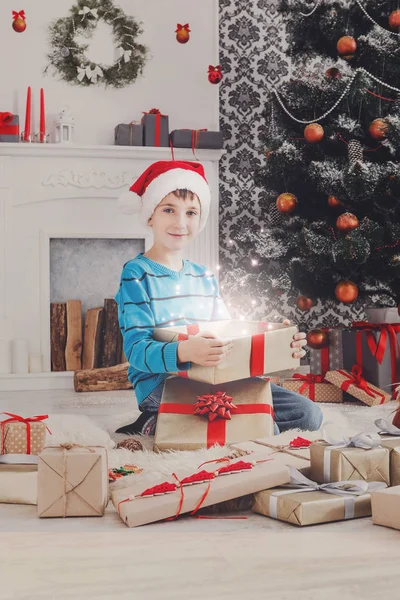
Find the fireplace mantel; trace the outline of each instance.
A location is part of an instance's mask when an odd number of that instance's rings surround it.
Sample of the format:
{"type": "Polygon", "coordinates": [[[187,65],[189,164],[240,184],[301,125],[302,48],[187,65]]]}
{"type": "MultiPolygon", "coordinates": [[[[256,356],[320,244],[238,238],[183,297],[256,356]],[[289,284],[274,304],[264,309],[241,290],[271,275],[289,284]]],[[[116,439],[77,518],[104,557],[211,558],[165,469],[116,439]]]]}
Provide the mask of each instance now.
{"type": "MultiPolygon", "coordinates": [[[[144,238],[146,249],[151,246],[151,235],[136,217],[123,215],[117,208],[116,199],[148,165],[157,160],[171,160],[170,148],[65,145],[57,144],[21,144],[0,144],[0,337],[10,339],[24,338],[28,340],[29,352],[43,354],[45,373],[28,375],[0,375],[0,390],[54,389],[72,388],[72,373],[59,374],[50,372],[50,281],[49,244],[52,237],[107,238],[144,238]]],[[[204,165],[212,194],[210,215],[207,225],[186,253],[186,258],[206,266],[215,272],[218,264],[218,163],[224,151],[218,150],[196,150],[196,156],[204,165]]],[[[175,159],[196,160],[190,149],[175,149],[175,159]]]]}

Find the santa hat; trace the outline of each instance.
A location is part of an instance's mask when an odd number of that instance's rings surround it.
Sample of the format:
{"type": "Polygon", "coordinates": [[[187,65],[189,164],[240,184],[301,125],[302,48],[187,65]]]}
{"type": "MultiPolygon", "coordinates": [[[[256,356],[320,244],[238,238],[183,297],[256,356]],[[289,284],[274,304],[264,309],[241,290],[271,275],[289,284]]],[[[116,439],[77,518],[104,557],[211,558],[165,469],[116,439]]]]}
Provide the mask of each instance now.
{"type": "Polygon", "coordinates": [[[200,225],[199,230],[203,229],[208,217],[211,198],[210,189],[206,179],[203,166],[199,163],[184,161],[158,161],[148,167],[131,187],[129,191],[122,194],[118,201],[119,208],[126,214],[140,213],[141,219],[145,225],[162,199],[170,193],[178,189],[187,189],[198,196],[201,206],[200,225]]]}

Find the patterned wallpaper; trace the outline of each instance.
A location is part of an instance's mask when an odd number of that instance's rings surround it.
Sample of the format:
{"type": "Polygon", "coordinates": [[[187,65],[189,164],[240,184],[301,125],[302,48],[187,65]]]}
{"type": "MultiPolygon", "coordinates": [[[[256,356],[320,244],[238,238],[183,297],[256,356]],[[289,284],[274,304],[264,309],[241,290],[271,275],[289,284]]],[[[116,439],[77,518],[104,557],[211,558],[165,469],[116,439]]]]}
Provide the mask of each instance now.
{"type": "MultiPolygon", "coordinates": [[[[242,257],[234,239],[240,230],[251,228],[252,224],[262,222],[262,214],[258,205],[264,191],[254,185],[254,173],[264,159],[264,148],[260,139],[264,126],[263,112],[268,89],[290,75],[290,58],[286,55],[285,30],[282,16],[277,12],[278,0],[220,0],[220,61],[225,75],[220,87],[220,120],[227,152],[221,161],[220,184],[220,278],[223,297],[229,302],[229,292],[224,287],[224,271],[232,270],[242,257]]],[[[289,307],[287,295],[271,298],[253,298],[251,290],[245,290],[241,301],[229,307],[233,316],[243,315],[255,319],[275,319],[279,317],[286,317],[299,324],[304,331],[322,325],[335,325],[365,318],[362,304],[348,306],[332,301],[316,304],[308,313],[300,313],[292,303],[289,307]]],[[[280,276],[278,271],[273,276],[280,276]]]]}

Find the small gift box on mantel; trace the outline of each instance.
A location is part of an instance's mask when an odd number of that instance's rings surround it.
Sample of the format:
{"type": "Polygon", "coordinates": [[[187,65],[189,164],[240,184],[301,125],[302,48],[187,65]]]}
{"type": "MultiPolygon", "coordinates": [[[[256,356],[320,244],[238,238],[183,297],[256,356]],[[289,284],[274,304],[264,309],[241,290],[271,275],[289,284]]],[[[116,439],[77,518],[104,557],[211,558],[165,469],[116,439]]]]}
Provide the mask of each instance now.
{"type": "Polygon", "coordinates": [[[190,148],[194,151],[196,149],[223,149],[223,136],[221,131],[209,131],[206,129],[193,130],[195,129],[180,129],[178,130],[173,130],[170,135],[170,139],[172,147],[177,148],[190,148]]]}
{"type": "Polygon", "coordinates": [[[16,143],[20,141],[19,116],[13,114],[9,112],[0,112],[0,142],[5,143],[16,143]]]}
{"type": "Polygon", "coordinates": [[[161,113],[159,109],[153,108],[142,117],[142,123],[144,128],[143,143],[144,146],[161,147],[169,147],[169,117],[161,113]]]}
{"type": "Polygon", "coordinates": [[[115,128],[115,145],[130,146],[143,146],[143,125],[133,122],[127,124],[118,124],[115,128]]]}

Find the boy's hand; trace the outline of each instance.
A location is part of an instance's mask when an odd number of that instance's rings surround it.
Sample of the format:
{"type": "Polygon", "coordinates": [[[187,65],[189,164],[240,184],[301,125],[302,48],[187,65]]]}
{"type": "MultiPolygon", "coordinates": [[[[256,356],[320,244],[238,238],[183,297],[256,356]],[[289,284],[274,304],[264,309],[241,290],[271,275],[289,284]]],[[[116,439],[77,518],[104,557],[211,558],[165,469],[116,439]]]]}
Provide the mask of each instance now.
{"type": "Polygon", "coordinates": [[[178,344],[178,358],[179,362],[192,362],[202,366],[217,366],[222,362],[231,351],[233,344],[231,339],[219,339],[214,333],[208,332],[201,332],[178,344]]]}
{"type": "MultiPolygon", "coordinates": [[[[298,332],[293,336],[293,340],[291,343],[291,348],[299,349],[292,354],[293,358],[301,358],[305,356],[307,352],[302,348],[307,345],[306,334],[302,332],[298,332]]],[[[289,320],[285,319],[282,324],[288,325],[291,324],[289,320]]]]}

